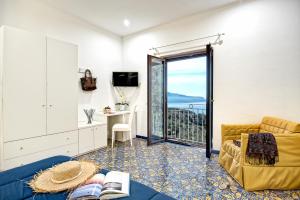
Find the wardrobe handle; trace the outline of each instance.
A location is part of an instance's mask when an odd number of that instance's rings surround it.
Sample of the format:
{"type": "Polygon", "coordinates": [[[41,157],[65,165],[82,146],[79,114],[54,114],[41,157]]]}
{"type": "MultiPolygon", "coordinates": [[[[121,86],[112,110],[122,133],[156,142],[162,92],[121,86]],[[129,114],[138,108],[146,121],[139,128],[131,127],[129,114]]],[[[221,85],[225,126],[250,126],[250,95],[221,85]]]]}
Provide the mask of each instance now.
{"type": "Polygon", "coordinates": [[[43,104],[42,107],[45,107],[47,105],[43,104]]]}
{"type": "Polygon", "coordinates": [[[53,107],[52,103],[51,105],[50,103],[49,107],[53,107]]]}

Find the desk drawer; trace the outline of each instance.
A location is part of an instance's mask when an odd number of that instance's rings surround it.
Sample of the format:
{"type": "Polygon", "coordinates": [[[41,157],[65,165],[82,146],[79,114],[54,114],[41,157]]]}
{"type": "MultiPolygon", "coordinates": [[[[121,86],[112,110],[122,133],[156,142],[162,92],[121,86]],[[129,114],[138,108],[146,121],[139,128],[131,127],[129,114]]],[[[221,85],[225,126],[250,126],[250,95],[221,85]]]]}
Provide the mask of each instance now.
{"type": "Polygon", "coordinates": [[[56,148],[44,151],[31,154],[17,158],[12,159],[4,160],[3,166],[3,170],[11,169],[12,168],[17,167],[33,162],[46,158],[54,156],[59,155],[73,156],[78,154],[78,144],[76,143],[74,144],[72,144],[56,148]]]}
{"type": "Polygon", "coordinates": [[[46,151],[44,150],[50,149],[61,146],[64,146],[69,144],[78,143],[78,131],[73,131],[69,132],[50,135],[34,138],[17,141],[4,143],[4,159],[9,159],[25,155],[30,154],[41,151],[46,151]]]}

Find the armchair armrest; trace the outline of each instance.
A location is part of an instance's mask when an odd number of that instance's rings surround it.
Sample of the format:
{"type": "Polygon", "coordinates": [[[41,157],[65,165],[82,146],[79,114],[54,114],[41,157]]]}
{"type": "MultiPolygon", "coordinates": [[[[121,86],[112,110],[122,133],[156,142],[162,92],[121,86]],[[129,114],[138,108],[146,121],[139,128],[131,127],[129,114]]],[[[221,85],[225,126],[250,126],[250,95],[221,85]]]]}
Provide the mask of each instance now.
{"type": "MultiPolygon", "coordinates": [[[[286,167],[300,167],[300,134],[274,134],[276,140],[278,151],[279,158],[279,162],[275,163],[275,166],[286,167]]],[[[250,165],[249,163],[245,163],[246,151],[248,143],[248,134],[242,134],[241,139],[241,166],[246,165],[250,165]]]]}
{"type": "Polygon", "coordinates": [[[227,140],[229,140],[240,139],[242,133],[259,132],[260,126],[260,124],[250,124],[238,125],[234,125],[222,124],[221,128],[222,144],[227,140]]]}

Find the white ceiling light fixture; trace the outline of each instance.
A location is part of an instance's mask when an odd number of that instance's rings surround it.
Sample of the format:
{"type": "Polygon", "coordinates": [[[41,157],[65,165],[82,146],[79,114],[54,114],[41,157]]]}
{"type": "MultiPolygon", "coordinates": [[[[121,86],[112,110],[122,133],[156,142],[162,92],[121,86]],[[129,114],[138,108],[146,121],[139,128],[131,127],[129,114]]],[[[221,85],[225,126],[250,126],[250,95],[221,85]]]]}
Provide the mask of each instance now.
{"type": "Polygon", "coordinates": [[[124,19],[123,22],[123,23],[125,27],[129,27],[131,23],[130,22],[128,19],[124,19]]]}

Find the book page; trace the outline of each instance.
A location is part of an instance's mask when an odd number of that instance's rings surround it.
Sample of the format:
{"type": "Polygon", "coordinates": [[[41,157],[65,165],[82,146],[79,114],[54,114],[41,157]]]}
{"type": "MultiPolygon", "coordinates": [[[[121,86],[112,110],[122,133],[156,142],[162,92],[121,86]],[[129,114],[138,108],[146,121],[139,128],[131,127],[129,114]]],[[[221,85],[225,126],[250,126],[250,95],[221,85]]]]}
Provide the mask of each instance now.
{"type": "Polygon", "coordinates": [[[124,174],[128,174],[127,173],[116,171],[111,171],[107,173],[104,180],[104,184],[109,182],[113,182],[122,183],[124,174]]]}
{"type": "Polygon", "coordinates": [[[109,198],[118,198],[124,196],[129,196],[129,174],[127,173],[115,171],[112,171],[107,173],[105,178],[104,183],[101,194],[101,199],[105,199],[104,196],[107,197],[109,196],[109,198]]]}

